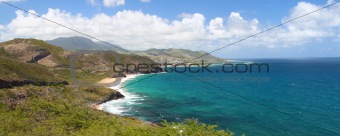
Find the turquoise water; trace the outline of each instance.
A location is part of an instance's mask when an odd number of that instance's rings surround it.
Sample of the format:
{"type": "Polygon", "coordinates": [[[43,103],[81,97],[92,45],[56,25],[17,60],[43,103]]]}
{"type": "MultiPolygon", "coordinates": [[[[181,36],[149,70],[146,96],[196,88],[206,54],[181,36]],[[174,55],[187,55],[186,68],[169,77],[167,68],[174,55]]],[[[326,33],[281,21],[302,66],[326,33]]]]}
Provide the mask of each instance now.
{"type": "Polygon", "coordinates": [[[232,131],[237,135],[241,135],[244,133],[249,136],[261,136],[265,135],[278,136],[295,135],[293,136],[306,135],[323,135],[327,136],[335,134],[289,116],[292,116],[322,127],[340,134],[340,58],[305,58],[301,59],[275,59],[249,60],[253,63],[265,63],[269,64],[270,72],[252,73],[229,73],[215,72],[222,69],[220,64],[208,67],[214,72],[194,73],[184,73],[208,83],[201,82],[180,73],[171,73],[152,75],[143,75],[124,83],[127,91],[139,96],[141,98],[133,102],[123,114],[130,115],[149,121],[156,122],[160,122],[164,119],[168,121],[182,121],[187,118],[195,118],[202,122],[212,124],[217,124],[219,129],[228,129],[232,131]],[[133,83],[139,80],[144,80],[137,83],[133,83]]]}

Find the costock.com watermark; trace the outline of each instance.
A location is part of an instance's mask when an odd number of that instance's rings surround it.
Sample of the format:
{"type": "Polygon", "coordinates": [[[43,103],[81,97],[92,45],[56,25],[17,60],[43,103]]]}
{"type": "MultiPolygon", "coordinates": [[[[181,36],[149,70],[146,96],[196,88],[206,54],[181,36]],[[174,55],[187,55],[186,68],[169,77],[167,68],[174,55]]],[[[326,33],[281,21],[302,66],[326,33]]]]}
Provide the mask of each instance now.
{"type": "Polygon", "coordinates": [[[184,64],[184,63],[171,64],[166,62],[162,64],[149,64],[145,63],[135,64],[124,64],[118,63],[113,65],[113,71],[116,73],[122,73],[124,72],[129,73],[134,72],[132,73],[158,72],[162,72],[173,73],[171,72],[179,73],[183,73],[187,72],[192,73],[203,73],[207,72],[210,73],[220,73],[218,72],[227,73],[269,73],[270,71],[270,65],[266,63],[252,63],[248,64],[242,63],[235,63],[213,64],[209,63],[209,64],[204,63],[204,61],[201,61],[201,63],[184,64]]]}

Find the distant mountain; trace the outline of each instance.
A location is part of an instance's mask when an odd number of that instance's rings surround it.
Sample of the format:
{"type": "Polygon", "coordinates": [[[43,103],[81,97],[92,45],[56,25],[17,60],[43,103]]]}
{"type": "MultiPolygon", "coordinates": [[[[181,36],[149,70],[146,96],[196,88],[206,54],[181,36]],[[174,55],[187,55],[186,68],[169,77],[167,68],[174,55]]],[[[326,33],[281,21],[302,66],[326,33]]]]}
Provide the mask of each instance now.
{"type": "Polygon", "coordinates": [[[63,37],[57,38],[53,40],[47,40],[46,42],[63,48],[66,50],[111,50],[120,52],[122,47],[121,47],[117,45],[113,46],[109,45],[99,42],[95,42],[90,39],[82,37],[76,36],[72,37],[63,37]],[[120,48],[117,48],[118,47],[120,48]]]}
{"type": "Polygon", "coordinates": [[[122,54],[129,54],[132,52],[136,54],[137,54],[148,57],[154,61],[161,63],[167,62],[170,63],[197,63],[203,60],[208,63],[222,63],[227,61],[224,59],[218,58],[207,53],[203,51],[193,51],[185,49],[176,49],[172,48],[168,49],[151,49],[144,51],[135,51],[127,52],[120,49],[118,49],[123,47],[118,46],[119,48],[112,46],[99,42],[95,42],[87,38],[76,36],[74,37],[61,37],[53,40],[45,41],[56,46],[62,47],[66,50],[91,50],[93,51],[98,50],[108,50],[115,51],[122,54]],[[194,60],[193,61],[194,58],[199,58],[194,60]]]}
{"type": "Polygon", "coordinates": [[[206,52],[202,51],[193,51],[185,49],[177,49],[172,48],[168,49],[151,49],[144,51],[136,52],[140,54],[140,55],[147,56],[153,60],[154,61],[160,63],[168,62],[169,63],[197,63],[203,60],[208,63],[221,63],[226,62],[226,60],[213,56],[206,52]]]}

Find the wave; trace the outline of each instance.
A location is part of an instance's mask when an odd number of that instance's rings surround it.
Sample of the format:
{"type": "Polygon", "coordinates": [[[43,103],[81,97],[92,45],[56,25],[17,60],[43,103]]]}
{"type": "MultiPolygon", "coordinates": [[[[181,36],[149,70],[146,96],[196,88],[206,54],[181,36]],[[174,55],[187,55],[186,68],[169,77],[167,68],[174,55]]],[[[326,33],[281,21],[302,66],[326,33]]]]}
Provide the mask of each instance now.
{"type": "Polygon", "coordinates": [[[132,105],[139,104],[141,104],[136,102],[142,99],[142,97],[136,94],[129,92],[128,92],[123,88],[121,88],[124,82],[131,80],[139,76],[144,75],[142,74],[137,74],[133,75],[129,75],[121,80],[120,84],[110,87],[110,88],[118,91],[122,93],[125,97],[124,99],[113,100],[99,105],[99,109],[113,114],[124,115],[130,110],[132,105]]]}

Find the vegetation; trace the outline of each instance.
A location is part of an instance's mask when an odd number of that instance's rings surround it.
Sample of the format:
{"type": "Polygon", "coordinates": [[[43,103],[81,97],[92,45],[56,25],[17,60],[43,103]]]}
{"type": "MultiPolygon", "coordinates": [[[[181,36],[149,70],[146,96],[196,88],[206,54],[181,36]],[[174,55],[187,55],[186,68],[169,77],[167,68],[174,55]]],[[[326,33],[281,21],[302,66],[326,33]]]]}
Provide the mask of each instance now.
{"type": "MultiPolygon", "coordinates": [[[[76,85],[71,82],[71,68],[59,66],[70,66],[70,57],[66,55],[64,50],[39,40],[31,39],[15,39],[11,41],[0,43],[0,123],[0,135],[125,135],[129,136],[134,135],[214,135],[232,135],[230,131],[216,130],[216,126],[199,123],[197,120],[188,120],[182,123],[168,123],[165,121],[160,124],[155,124],[130,117],[125,117],[109,114],[95,109],[94,106],[98,103],[106,99],[116,91],[108,88],[95,86],[87,86],[113,74],[111,67],[114,63],[121,62],[125,65],[127,62],[136,64],[141,63],[155,63],[136,56],[122,54],[111,51],[87,53],[81,54],[75,62],[77,67],[74,68],[76,77],[80,84],[76,85]],[[33,53],[36,54],[39,50],[48,51],[57,61],[58,65],[52,66],[45,63],[33,62],[27,62],[25,58],[33,53]],[[13,82],[30,81],[27,83],[41,82],[66,81],[71,83],[71,85],[57,84],[51,84],[38,86],[34,85],[27,85],[22,86],[13,84],[10,88],[4,88],[2,84],[13,82]],[[4,47],[8,45],[17,49],[9,51],[4,47]]],[[[50,59],[45,56],[43,59],[50,59]]]]}
{"type": "Polygon", "coordinates": [[[0,123],[0,135],[125,135],[127,136],[136,135],[200,135],[204,136],[209,135],[233,135],[229,131],[215,130],[216,126],[209,125],[198,123],[198,120],[188,120],[183,123],[167,123],[166,121],[160,124],[154,124],[129,117],[123,117],[115,115],[111,115],[94,109],[88,106],[92,104],[93,100],[98,100],[109,92],[106,90],[100,90],[104,88],[84,88],[76,89],[69,86],[51,86],[47,87],[27,86],[17,88],[0,90],[0,97],[2,101],[0,104],[0,123]]]}
{"type": "Polygon", "coordinates": [[[171,48],[169,49],[151,49],[144,51],[137,51],[136,53],[140,54],[140,55],[149,57],[150,58],[156,62],[161,63],[167,62],[168,63],[175,63],[173,64],[180,63],[201,63],[201,60],[204,60],[206,64],[207,63],[222,63],[227,62],[226,60],[213,56],[210,54],[206,52],[202,51],[194,51],[183,49],[177,49],[171,48]]]}
{"type": "Polygon", "coordinates": [[[0,56],[4,56],[9,57],[11,55],[9,53],[4,50],[4,48],[0,48],[0,56]]]}
{"type": "Polygon", "coordinates": [[[57,59],[57,60],[60,64],[60,66],[69,66],[69,60],[59,54],[63,53],[64,49],[60,47],[54,46],[43,41],[42,40],[30,39],[31,44],[36,45],[37,45],[42,48],[47,50],[52,53],[52,56],[57,59]]]}
{"type": "Polygon", "coordinates": [[[42,81],[58,81],[62,80],[56,77],[52,74],[50,72],[46,67],[36,64],[25,63],[16,61],[12,59],[5,57],[1,57],[0,55],[0,75],[1,73],[0,79],[11,81],[12,80],[23,80],[42,81]]]}

